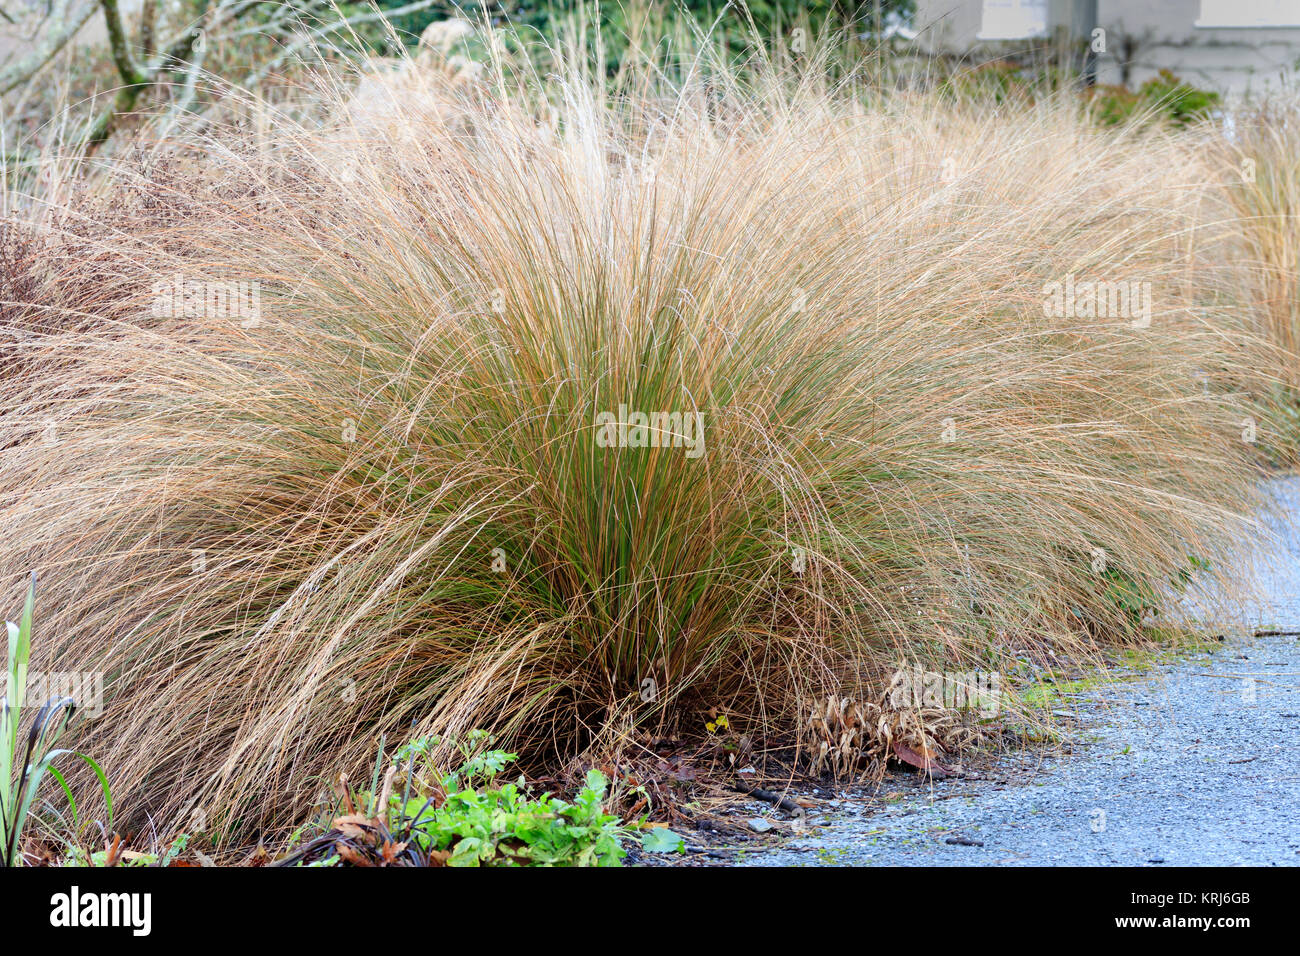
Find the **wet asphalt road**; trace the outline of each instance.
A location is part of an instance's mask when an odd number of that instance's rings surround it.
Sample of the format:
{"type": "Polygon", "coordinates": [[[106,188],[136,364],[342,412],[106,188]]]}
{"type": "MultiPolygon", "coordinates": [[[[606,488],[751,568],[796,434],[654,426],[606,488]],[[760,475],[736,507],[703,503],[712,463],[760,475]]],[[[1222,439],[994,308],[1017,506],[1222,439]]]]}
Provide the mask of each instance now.
{"type": "MultiPolygon", "coordinates": [[[[1248,627],[1212,651],[1157,666],[1139,676],[1072,699],[1073,712],[1058,719],[1071,742],[1071,751],[1047,759],[1024,753],[1010,757],[978,779],[946,779],[917,787],[897,801],[869,810],[847,799],[830,808],[829,826],[813,829],[773,849],[745,852],[737,862],[749,865],[1300,865],[1300,636],[1253,636],[1254,629],[1300,631],[1300,536],[1288,525],[1273,525],[1280,533],[1262,604],[1245,609],[1248,627]]],[[[1300,477],[1272,481],[1269,486],[1284,510],[1300,518],[1300,477]]]]}

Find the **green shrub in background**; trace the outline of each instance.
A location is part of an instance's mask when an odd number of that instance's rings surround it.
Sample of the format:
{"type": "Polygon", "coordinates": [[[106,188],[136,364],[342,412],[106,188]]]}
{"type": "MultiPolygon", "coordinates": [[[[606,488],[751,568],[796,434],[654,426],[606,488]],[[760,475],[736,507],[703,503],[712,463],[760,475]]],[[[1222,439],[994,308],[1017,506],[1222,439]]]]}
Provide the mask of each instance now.
{"type": "MultiPolygon", "coordinates": [[[[1121,85],[1100,85],[1086,89],[1083,95],[1090,116],[1102,125],[1117,126],[1134,121],[1165,122],[1181,128],[1211,117],[1220,104],[1219,93],[1190,85],[1166,69],[1134,90],[1121,85]]],[[[1037,69],[1009,60],[996,60],[958,71],[943,81],[941,88],[946,95],[979,103],[1031,102],[1052,91],[1078,86],[1079,75],[1067,72],[1037,69]]]]}
{"type": "MultiPolygon", "coordinates": [[[[755,29],[762,38],[784,33],[798,24],[815,36],[820,30],[852,27],[852,32],[868,37],[874,33],[877,17],[883,27],[914,12],[915,0],[853,0],[839,3],[832,0],[757,0],[729,3],[724,0],[649,0],[645,2],[597,2],[593,0],[468,0],[459,4],[444,1],[419,12],[394,18],[394,27],[412,46],[428,23],[459,16],[479,23],[486,19],[496,25],[512,25],[549,43],[565,25],[575,21],[584,24],[590,41],[600,29],[611,65],[616,66],[627,44],[627,35],[636,33],[637,25],[648,21],[667,27],[662,33],[670,36],[676,27],[712,29],[716,40],[739,52],[751,46],[755,29]]],[[[410,0],[379,0],[380,9],[399,9],[410,0]]]]}
{"type": "Polygon", "coordinates": [[[1161,70],[1157,76],[1145,81],[1135,93],[1122,86],[1105,85],[1094,88],[1089,97],[1089,107],[1096,119],[1106,125],[1120,125],[1144,117],[1153,120],[1164,120],[1178,127],[1185,127],[1210,117],[1220,104],[1219,93],[1198,88],[1186,83],[1167,70],[1161,70]]]}

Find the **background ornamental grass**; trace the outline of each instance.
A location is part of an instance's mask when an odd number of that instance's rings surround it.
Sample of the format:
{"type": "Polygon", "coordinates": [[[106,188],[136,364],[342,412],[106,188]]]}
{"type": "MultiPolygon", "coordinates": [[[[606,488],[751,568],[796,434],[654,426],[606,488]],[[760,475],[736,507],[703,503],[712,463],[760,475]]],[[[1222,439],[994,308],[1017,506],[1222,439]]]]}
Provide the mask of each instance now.
{"type": "Polygon", "coordinates": [[[104,192],[65,190],[38,220],[6,234],[8,280],[26,290],[6,311],[0,347],[0,580],[11,605],[32,568],[39,579],[36,648],[45,667],[105,671],[106,710],[76,741],[110,772],[118,814],[164,833],[204,828],[218,844],[286,833],[338,771],[368,772],[377,741],[488,730],[539,767],[637,744],[638,734],[701,728],[703,710],[720,709],[737,732],[795,734],[827,693],[875,697],[901,660],[997,670],[1010,655],[1082,654],[1138,634],[1096,563],[1162,595],[1193,555],[1219,573],[1253,506],[1254,470],[1235,384],[1259,370],[1225,254],[1233,242],[1216,170],[1186,136],[1153,129],[1097,129],[1064,99],[987,111],[942,97],[898,96],[878,105],[780,72],[731,73],[702,67],[678,83],[651,72],[616,98],[579,69],[531,85],[449,89],[436,71],[406,77],[396,110],[336,97],[324,129],[279,118],[261,138],[226,129],[179,144],[201,161],[185,164],[167,142],[121,163],[104,192]],[[1043,286],[1067,277],[1152,283],[1153,322],[1045,316],[1043,286]],[[702,414],[706,449],[599,447],[594,422],[617,407],[702,414]],[[153,315],[155,285],[173,278],[261,283],[258,317],[153,315]]]}

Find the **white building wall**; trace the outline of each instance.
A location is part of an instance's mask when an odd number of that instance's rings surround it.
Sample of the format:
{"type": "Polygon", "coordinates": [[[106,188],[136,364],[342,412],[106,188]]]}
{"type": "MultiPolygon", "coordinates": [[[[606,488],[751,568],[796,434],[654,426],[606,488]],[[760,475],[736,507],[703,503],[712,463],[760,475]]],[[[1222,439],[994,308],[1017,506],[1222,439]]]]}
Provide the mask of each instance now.
{"type": "MultiPolygon", "coordinates": [[[[1164,68],[1197,85],[1233,92],[1260,91],[1288,80],[1294,84],[1300,64],[1300,0],[1098,0],[1098,25],[1106,30],[1106,53],[1098,57],[1098,82],[1118,83],[1125,79],[1134,87],[1164,68]],[[1226,20],[1243,23],[1285,22],[1290,26],[1219,26],[1226,20]]],[[[917,42],[925,49],[954,53],[970,53],[978,59],[1025,48],[1024,41],[993,42],[979,39],[986,2],[1029,2],[1033,0],[917,0],[914,26],[920,35],[917,42]]],[[[1046,0],[1052,24],[1068,23],[1078,11],[1080,0],[1046,0]]]]}

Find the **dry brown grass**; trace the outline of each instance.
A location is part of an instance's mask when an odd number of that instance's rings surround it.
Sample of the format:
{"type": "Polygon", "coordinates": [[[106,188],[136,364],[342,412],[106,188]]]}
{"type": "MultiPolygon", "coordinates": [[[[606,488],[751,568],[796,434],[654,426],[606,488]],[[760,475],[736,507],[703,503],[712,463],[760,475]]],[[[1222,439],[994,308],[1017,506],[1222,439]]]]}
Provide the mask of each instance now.
{"type": "MultiPolygon", "coordinates": [[[[1091,129],[1064,103],[984,114],[923,98],[866,110],[851,96],[716,76],[611,102],[579,75],[553,90],[549,110],[490,87],[446,91],[432,74],[412,112],[366,125],[340,106],[332,129],[277,128],[271,141],[214,140],[203,147],[219,182],[166,182],[185,210],[134,235],[112,306],[139,318],[2,340],[28,371],[4,380],[0,425],[54,421],[53,443],[30,437],[0,450],[0,578],[13,593],[33,567],[40,579],[38,648],[60,668],[105,670],[108,710],[80,741],[111,773],[120,808],[167,831],[194,828],[197,808],[218,842],[295,825],[334,772],[369,767],[377,738],[488,729],[535,761],[607,746],[623,727],[694,729],[696,708],[720,708],[739,731],[800,728],[808,702],[836,694],[874,699],[899,660],[997,669],[1009,647],[1073,654],[1134,633],[1097,562],[1161,591],[1192,555],[1217,561],[1252,506],[1252,477],[1233,396],[1202,381],[1231,379],[1246,352],[1215,264],[1221,237],[1200,225],[1207,180],[1198,152],[1175,137],[1091,129]],[[151,316],[152,285],[177,273],[197,281],[260,280],[261,321],[151,316]],[[1152,283],[1152,322],[1044,315],[1044,285],[1067,277],[1152,283]],[[596,415],[620,406],[704,415],[704,450],[600,447],[596,415]]],[[[148,195],[153,172],[128,170],[148,195]]]]}
{"type": "Polygon", "coordinates": [[[1235,111],[1231,138],[1221,140],[1216,159],[1236,226],[1240,231],[1245,253],[1240,272],[1245,281],[1247,301],[1254,306],[1260,332],[1283,353],[1279,363],[1289,387],[1300,388],[1300,291],[1297,287],[1300,264],[1300,103],[1294,97],[1276,93],[1271,99],[1235,111]]]}
{"type": "Polygon", "coordinates": [[[1238,238],[1231,254],[1239,287],[1237,294],[1253,331],[1266,346],[1252,375],[1242,382],[1259,400],[1263,449],[1274,462],[1292,467],[1300,462],[1300,235],[1300,92],[1276,91],[1264,100],[1238,104],[1209,153],[1220,183],[1225,217],[1238,238]]]}

